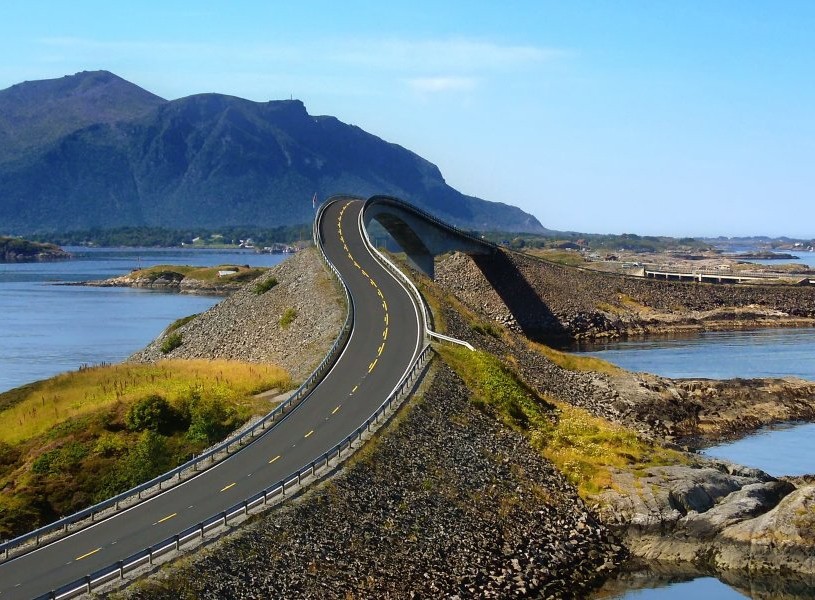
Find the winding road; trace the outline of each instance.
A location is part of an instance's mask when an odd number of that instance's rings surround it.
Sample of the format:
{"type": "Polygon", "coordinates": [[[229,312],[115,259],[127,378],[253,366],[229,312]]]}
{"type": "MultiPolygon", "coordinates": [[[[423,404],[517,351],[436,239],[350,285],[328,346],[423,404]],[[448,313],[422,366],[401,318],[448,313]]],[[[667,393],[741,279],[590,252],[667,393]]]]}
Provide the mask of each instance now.
{"type": "Polygon", "coordinates": [[[422,348],[423,333],[419,313],[409,293],[371,254],[362,237],[360,213],[364,202],[349,198],[334,200],[325,208],[318,226],[326,256],[339,271],[350,292],[355,309],[353,329],[348,344],[327,376],[295,410],[261,437],[212,468],[156,496],[82,530],[0,565],[0,600],[37,597],[112,564],[215,515],[276,482],[332,448],[367,419],[398,384],[422,348]]]}

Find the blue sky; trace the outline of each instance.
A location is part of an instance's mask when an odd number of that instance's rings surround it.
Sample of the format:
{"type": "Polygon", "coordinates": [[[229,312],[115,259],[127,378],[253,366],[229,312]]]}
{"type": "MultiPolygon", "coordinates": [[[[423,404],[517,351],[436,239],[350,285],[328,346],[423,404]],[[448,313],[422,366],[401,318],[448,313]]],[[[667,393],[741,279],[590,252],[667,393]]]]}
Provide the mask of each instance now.
{"type": "Polygon", "coordinates": [[[681,235],[786,235],[815,238],[815,1],[706,0],[445,2],[212,1],[144,0],[140,2],[5,0],[0,7],[0,89],[21,81],[62,76],[83,70],[107,69],[169,100],[199,92],[219,92],[261,101],[293,97],[302,99],[311,114],[330,114],[412,150],[438,165],[449,183],[465,193],[521,206],[550,228],[597,232],[681,235]]]}

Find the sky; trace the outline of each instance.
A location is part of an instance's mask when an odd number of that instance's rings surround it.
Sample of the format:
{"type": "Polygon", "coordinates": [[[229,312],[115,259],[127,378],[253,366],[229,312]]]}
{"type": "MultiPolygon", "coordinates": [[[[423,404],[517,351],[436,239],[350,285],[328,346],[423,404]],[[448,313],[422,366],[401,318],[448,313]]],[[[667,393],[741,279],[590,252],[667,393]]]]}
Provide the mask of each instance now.
{"type": "Polygon", "coordinates": [[[142,0],[129,3],[89,0],[2,0],[0,14],[0,90],[22,81],[56,77],[84,70],[106,69],[168,100],[210,91],[256,100],[302,99],[311,115],[331,115],[413,151],[437,165],[449,184],[467,194],[522,207],[551,229],[601,233],[689,236],[760,235],[815,238],[815,2],[810,0],[570,0],[449,1],[328,2],[142,0]]]}

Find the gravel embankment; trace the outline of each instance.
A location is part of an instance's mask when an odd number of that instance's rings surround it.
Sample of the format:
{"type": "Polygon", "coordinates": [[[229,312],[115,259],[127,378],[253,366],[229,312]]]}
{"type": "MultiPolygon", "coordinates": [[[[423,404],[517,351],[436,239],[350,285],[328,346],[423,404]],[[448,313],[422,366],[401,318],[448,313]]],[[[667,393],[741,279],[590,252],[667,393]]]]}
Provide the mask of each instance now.
{"type": "Polygon", "coordinates": [[[287,370],[295,381],[304,379],[326,354],[339,332],[345,317],[345,305],[340,289],[321,262],[313,247],[291,257],[251,283],[238,290],[218,304],[176,330],[183,337],[181,346],[164,355],[160,350],[164,335],[158,338],[144,349],[130,357],[131,361],[150,362],[164,358],[184,358],[227,359],[273,363],[287,370]],[[255,285],[273,277],[277,279],[278,284],[265,293],[255,294],[255,285]],[[288,325],[282,326],[280,322],[282,315],[291,308],[296,316],[288,325]]]}
{"type": "Polygon", "coordinates": [[[815,324],[815,286],[705,284],[655,280],[604,273],[555,264],[514,253],[502,252],[492,257],[470,257],[456,253],[436,265],[436,281],[472,308],[535,339],[584,339],[676,331],[788,324],[815,324]]]}
{"type": "Polygon", "coordinates": [[[199,557],[131,589],[129,598],[252,598],[285,597],[339,598],[519,597],[580,598],[619,564],[624,552],[587,510],[565,478],[532,449],[524,437],[505,428],[473,407],[459,378],[441,364],[428,389],[348,469],[293,504],[276,509],[199,557]]]}

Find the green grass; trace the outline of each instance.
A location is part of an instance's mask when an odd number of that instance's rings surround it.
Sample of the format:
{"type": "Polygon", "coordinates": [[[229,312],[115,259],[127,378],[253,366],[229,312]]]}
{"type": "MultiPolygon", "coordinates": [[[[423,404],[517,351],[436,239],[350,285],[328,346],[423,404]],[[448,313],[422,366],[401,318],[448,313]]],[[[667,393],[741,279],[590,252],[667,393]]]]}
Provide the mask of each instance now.
{"type": "Polygon", "coordinates": [[[549,396],[541,396],[520,380],[517,375],[493,355],[482,352],[472,352],[463,348],[438,346],[438,352],[463,380],[472,393],[471,399],[475,405],[505,424],[523,433],[539,451],[570,479],[584,498],[589,498],[611,485],[611,468],[635,470],[650,466],[683,463],[687,461],[681,453],[641,440],[634,431],[592,415],[587,411],[573,406],[549,396]]]}
{"type": "Polygon", "coordinates": [[[620,368],[613,364],[598,358],[588,356],[578,355],[557,350],[545,345],[529,341],[528,343],[533,349],[542,354],[551,361],[563,368],[570,371],[603,373],[611,375],[618,374],[622,371],[620,368]]]}
{"type": "Polygon", "coordinates": [[[290,307],[290,308],[285,309],[279,320],[279,324],[281,328],[286,328],[296,319],[297,315],[296,309],[290,307]]]}
{"type": "Polygon", "coordinates": [[[198,313],[184,317],[180,318],[169,325],[166,331],[167,334],[171,333],[190,322],[198,316],[198,313]]]}
{"type": "Polygon", "coordinates": [[[275,277],[271,277],[258,283],[254,287],[254,294],[260,295],[265,293],[277,285],[278,285],[278,281],[275,277]]]}
{"type": "Polygon", "coordinates": [[[254,394],[273,388],[288,390],[292,385],[287,373],[274,366],[225,361],[191,361],[167,360],[152,364],[126,364],[82,369],[0,394],[0,449],[0,537],[10,537],[105,498],[155,476],[210,446],[255,414],[265,414],[270,408],[268,401],[256,398],[254,394]],[[10,394],[14,401],[4,402],[10,394]]]}
{"type": "Polygon", "coordinates": [[[162,342],[160,347],[160,351],[164,354],[168,354],[175,349],[181,346],[183,342],[183,338],[180,332],[172,332],[165,336],[162,342]]]}

